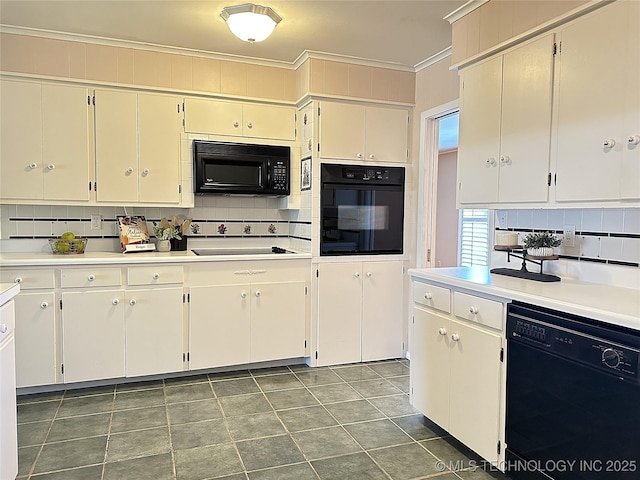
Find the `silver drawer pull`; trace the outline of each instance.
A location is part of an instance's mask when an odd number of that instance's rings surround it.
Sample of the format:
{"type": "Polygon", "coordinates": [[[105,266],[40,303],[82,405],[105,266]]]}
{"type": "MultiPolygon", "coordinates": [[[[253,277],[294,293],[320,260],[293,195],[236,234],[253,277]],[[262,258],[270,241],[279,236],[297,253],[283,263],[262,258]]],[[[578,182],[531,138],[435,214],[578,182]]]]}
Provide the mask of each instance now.
{"type": "Polygon", "coordinates": [[[135,299],[131,299],[129,302],[130,305],[133,306],[137,303],[135,299]]]}
{"type": "Polygon", "coordinates": [[[93,281],[95,280],[95,276],[94,274],[90,274],[89,276],[88,274],[87,280],[89,281],[93,281]]]}
{"type": "Polygon", "coordinates": [[[438,330],[438,334],[443,336],[447,334],[447,332],[445,328],[441,327],[438,330]]]}
{"type": "Polygon", "coordinates": [[[23,278],[21,277],[16,277],[14,280],[15,283],[19,284],[23,282],[23,278]]]}
{"type": "Polygon", "coordinates": [[[451,335],[451,339],[456,342],[460,340],[460,338],[459,334],[455,333],[451,335]]]}
{"type": "Polygon", "coordinates": [[[3,334],[7,333],[8,329],[8,328],[7,324],[1,324],[0,327],[0,333],[3,334]]]}
{"type": "Polygon", "coordinates": [[[431,300],[432,298],[432,294],[431,292],[427,292],[424,294],[424,298],[427,300],[431,300]]]}
{"type": "Polygon", "coordinates": [[[153,279],[159,279],[160,275],[159,273],[154,273],[153,275],[153,279]]]}
{"type": "Polygon", "coordinates": [[[476,315],[479,311],[479,309],[478,308],[474,306],[470,306],[469,309],[469,313],[476,315]]]}
{"type": "Polygon", "coordinates": [[[261,297],[261,291],[259,290],[255,292],[255,296],[257,297],[261,297]]]}
{"type": "Polygon", "coordinates": [[[118,305],[120,302],[118,298],[116,298],[112,300],[112,304],[114,305],[118,305]]]}
{"type": "Polygon", "coordinates": [[[44,301],[42,303],[41,301],[40,308],[42,309],[46,309],[48,306],[49,305],[48,302],[44,301]]]}
{"type": "Polygon", "coordinates": [[[240,295],[243,299],[247,297],[247,293],[244,291],[242,291],[240,295]]]}

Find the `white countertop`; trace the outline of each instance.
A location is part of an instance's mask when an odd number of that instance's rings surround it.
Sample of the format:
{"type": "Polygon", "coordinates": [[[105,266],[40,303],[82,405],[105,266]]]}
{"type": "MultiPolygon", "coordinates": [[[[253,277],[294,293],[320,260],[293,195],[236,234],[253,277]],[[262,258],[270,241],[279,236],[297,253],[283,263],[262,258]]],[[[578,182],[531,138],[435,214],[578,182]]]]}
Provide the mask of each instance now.
{"type": "Polygon", "coordinates": [[[452,268],[411,269],[407,272],[413,279],[429,281],[461,288],[509,300],[521,301],[618,325],[640,330],[640,290],[578,281],[564,278],[559,282],[547,283],[493,274],[489,273],[489,267],[456,267],[452,268]]]}
{"type": "Polygon", "coordinates": [[[0,283],[0,305],[3,305],[12,299],[16,295],[20,292],[20,285],[15,283],[0,283]]]}
{"type": "Polygon", "coordinates": [[[79,265],[144,264],[149,263],[174,263],[197,262],[232,261],[245,260],[277,260],[310,259],[312,254],[304,252],[273,254],[250,254],[199,256],[187,249],[186,251],[157,252],[158,251],[129,253],[99,252],[87,252],[75,255],[56,255],[49,253],[0,253],[0,267],[46,266],[79,265]]]}

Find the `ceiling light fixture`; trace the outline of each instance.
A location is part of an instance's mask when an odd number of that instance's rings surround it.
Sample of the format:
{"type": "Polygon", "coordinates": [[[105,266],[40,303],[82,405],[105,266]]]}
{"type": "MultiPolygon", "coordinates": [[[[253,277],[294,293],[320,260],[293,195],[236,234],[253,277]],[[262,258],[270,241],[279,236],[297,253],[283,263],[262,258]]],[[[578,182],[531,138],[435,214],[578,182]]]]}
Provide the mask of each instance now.
{"type": "Polygon", "coordinates": [[[226,22],[232,33],[242,40],[251,43],[263,41],[272,33],[275,27],[282,19],[272,8],[263,6],[251,4],[236,5],[238,6],[224,7],[220,15],[226,22]]]}

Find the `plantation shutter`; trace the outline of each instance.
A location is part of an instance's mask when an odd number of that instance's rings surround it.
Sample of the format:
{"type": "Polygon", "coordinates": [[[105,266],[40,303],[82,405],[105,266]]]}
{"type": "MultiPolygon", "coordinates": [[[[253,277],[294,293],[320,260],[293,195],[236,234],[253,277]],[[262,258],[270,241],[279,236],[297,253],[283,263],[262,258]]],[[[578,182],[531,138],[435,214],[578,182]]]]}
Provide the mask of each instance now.
{"type": "Polygon", "coordinates": [[[460,237],[459,266],[488,265],[489,257],[489,210],[483,209],[462,209],[460,215],[460,237]]]}

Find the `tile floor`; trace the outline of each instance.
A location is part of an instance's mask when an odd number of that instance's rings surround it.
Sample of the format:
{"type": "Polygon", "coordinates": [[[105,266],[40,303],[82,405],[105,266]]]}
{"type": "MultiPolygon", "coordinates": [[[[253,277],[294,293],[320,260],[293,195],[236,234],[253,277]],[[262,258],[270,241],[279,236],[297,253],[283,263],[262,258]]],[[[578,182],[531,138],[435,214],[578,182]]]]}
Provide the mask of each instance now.
{"type": "Polygon", "coordinates": [[[409,370],[407,360],[390,361],[312,369],[304,365],[193,376],[18,397],[19,479],[50,480],[176,479],[181,480],[223,479],[230,480],[409,480],[435,477],[439,480],[481,480],[504,477],[472,466],[483,464],[474,455],[415,411],[408,402],[409,370]]]}

